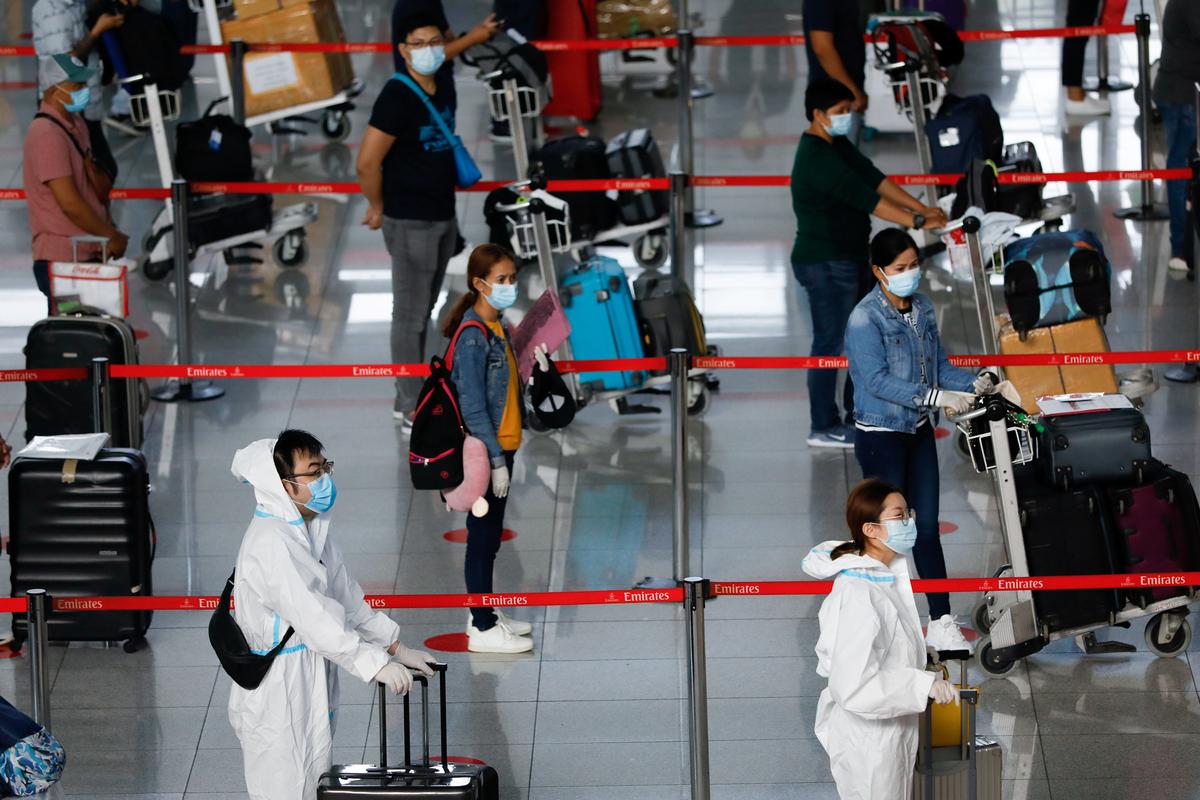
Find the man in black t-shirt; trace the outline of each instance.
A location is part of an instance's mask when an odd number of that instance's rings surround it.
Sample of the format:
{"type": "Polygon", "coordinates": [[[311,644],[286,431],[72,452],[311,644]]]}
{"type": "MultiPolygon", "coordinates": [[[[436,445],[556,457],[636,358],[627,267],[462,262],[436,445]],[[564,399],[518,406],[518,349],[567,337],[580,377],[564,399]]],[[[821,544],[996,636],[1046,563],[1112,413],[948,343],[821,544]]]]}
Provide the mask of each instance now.
{"type": "Polygon", "coordinates": [[[845,0],[803,0],[803,29],[806,39],[806,50],[809,70],[808,83],[824,78],[831,78],[845,85],[854,95],[853,110],[862,113],[868,107],[868,99],[864,91],[866,60],[864,29],[858,3],[845,0]]]}
{"type": "MultiPolygon", "coordinates": [[[[488,41],[497,30],[496,14],[492,14],[469,32],[461,36],[456,35],[447,18],[441,0],[395,0],[391,19],[394,66],[396,72],[410,74],[404,58],[399,48],[403,41],[403,35],[400,31],[403,21],[415,14],[427,15],[436,20],[445,41],[445,62],[439,70],[439,78],[452,77],[453,59],[471,46],[488,41]]],[[[446,101],[453,111],[457,110],[457,97],[453,79],[445,82],[446,101]]]]}
{"type": "MultiPolygon", "coordinates": [[[[396,29],[402,41],[398,49],[420,94],[400,80],[389,80],[377,99],[360,148],[357,164],[358,177],[369,206],[363,221],[371,230],[381,229],[392,263],[393,318],[391,332],[391,363],[419,363],[425,360],[425,342],[431,314],[456,244],[455,192],[457,177],[453,148],[421,96],[426,97],[449,131],[454,132],[455,116],[450,100],[453,77],[441,68],[446,60],[443,21],[430,13],[417,13],[403,19],[396,29]]],[[[409,432],[421,379],[397,377],[394,416],[409,432]]]]}

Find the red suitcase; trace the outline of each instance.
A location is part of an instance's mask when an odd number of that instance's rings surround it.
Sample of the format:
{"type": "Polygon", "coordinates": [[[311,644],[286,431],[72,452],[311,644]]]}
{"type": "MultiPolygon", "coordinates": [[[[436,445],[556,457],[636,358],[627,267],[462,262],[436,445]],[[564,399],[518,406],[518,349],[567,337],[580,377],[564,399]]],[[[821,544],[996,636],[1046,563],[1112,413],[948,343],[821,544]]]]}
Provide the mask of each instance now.
{"type": "MultiPolygon", "coordinates": [[[[544,110],[544,115],[550,117],[566,116],[588,121],[596,117],[601,107],[602,91],[598,51],[572,50],[548,52],[547,59],[551,80],[553,97],[544,110]]],[[[553,0],[547,3],[547,40],[576,40],[595,39],[597,30],[596,0],[553,0]]]]}
{"type": "MultiPolygon", "coordinates": [[[[1108,489],[1127,572],[1140,573],[1193,571],[1199,567],[1200,513],[1196,495],[1187,476],[1162,464],[1155,464],[1150,468],[1153,479],[1144,485],[1130,488],[1108,489]]],[[[1186,594],[1188,587],[1155,587],[1130,591],[1130,598],[1143,607],[1151,603],[1186,594]]]]}

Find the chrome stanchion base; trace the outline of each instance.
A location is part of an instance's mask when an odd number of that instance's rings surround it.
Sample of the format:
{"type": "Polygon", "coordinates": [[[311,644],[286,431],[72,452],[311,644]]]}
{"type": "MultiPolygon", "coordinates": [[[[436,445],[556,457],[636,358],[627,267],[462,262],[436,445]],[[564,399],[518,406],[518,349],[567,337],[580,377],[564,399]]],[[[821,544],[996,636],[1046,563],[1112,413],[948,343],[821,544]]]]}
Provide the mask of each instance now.
{"type": "Polygon", "coordinates": [[[172,381],[151,391],[152,399],[162,402],[200,402],[219,398],[225,395],[225,390],[209,381],[194,381],[185,384],[178,381],[172,381]]]}
{"type": "Polygon", "coordinates": [[[1085,82],[1082,88],[1086,91],[1107,92],[1119,92],[1133,90],[1134,84],[1119,79],[1111,78],[1103,80],[1090,80],[1085,82]]]}
{"type": "Polygon", "coordinates": [[[1158,204],[1150,204],[1121,208],[1114,211],[1114,217],[1124,220],[1137,221],[1164,221],[1170,218],[1169,212],[1165,206],[1158,204]]]}
{"type": "Polygon", "coordinates": [[[688,228],[703,228],[714,227],[722,224],[724,220],[713,210],[706,209],[689,212],[685,215],[685,223],[688,228]]]}

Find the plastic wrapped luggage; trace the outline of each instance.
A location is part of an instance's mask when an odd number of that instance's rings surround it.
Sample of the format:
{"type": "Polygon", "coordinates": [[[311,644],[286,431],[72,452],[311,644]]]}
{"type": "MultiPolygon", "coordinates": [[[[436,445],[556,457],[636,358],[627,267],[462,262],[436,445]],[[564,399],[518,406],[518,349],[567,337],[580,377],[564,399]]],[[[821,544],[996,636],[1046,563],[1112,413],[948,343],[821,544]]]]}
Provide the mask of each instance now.
{"type": "MultiPolygon", "coordinates": [[[[1115,574],[1119,562],[1115,550],[1115,536],[1106,498],[1097,487],[1088,486],[1062,491],[1043,486],[1033,481],[1021,481],[1017,488],[1023,537],[1031,576],[1115,574]]],[[[1122,595],[1115,589],[1088,589],[1067,591],[1034,591],[1033,596],[1038,618],[1052,632],[1107,623],[1124,604],[1122,595]]]]}
{"type": "MultiPolygon", "coordinates": [[[[648,129],[636,129],[621,133],[608,143],[606,153],[610,172],[614,178],[637,180],[666,177],[660,150],[652,134],[648,129]]],[[[623,190],[618,193],[617,203],[620,220],[627,225],[636,225],[654,221],[668,214],[669,192],[662,190],[623,190]]]]}
{"type": "MultiPolygon", "coordinates": [[[[596,257],[583,263],[562,278],[560,289],[563,308],[571,325],[570,341],[574,357],[579,360],[642,358],[645,354],[640,327],[635,313],[633,299],[624,270],[615,260],[604,257],[596,257]]],[[[641,386],[645,376],[640,371],[627,372],[584,372],[579,375],[580,386],[592,384],[602,390],[622,390],[641,386]]]]}
{"type": "MultiPolygon", "coordinates": [[[[499,800],[499,780],[495,769],[482,763],[449,762],[447,752],[447,729],[446,664],[436,664],[435,668],[438,674],[441,757],[435,761],[429,759],[429,678],[414,673],[414,683],[422,686],[422,757],[414,762],[411,751],[410,722],[410,698],[408,694],[403,697],[404,719],[404,765],[389,768],[386,735],[380,740],[380,766],[359,765],[337,766],[321,777],[317,790],[317,800],[338,800],[342,798],[394,798],[458,800],[499,800]]],[[[383,721],[380,734],[386,734],[386,690],[381,684],[378,689],[379,714],[383,721]]]]}
{"type": "Polygon", "coordinates": [[[1110,395],[1113,407],[1108,410],[1086,411],[1050,414],[1043,408],[1038,459],[1042,478],[1048,485],[1064,487],[1110,483],[1141,483],[1143,475],[1152,462],[1150,430],[1142,414],[1122,395],[1110,395]]]}
{"type": "Polygon", "coordinates": [[[193,194],[190,198],[188,218],[188,237],[192,246],[196,247],[242,235],[271,229],[273,219],[271,194],[193,194]]]}
{"type": "MultiPolygon", "coordinates": [[[[609,167],[606,144],[602,139],[580,136],[570,136],[548,142],[531,157],[531,161],[541,162],[546,180],[608,179],[612,177],[609,167]]],[[[578,241],[591,241],[600,233],[613,227],[617,220],[617,207],[604,191],[567,192],[572,238],[578,241]]]]}
{"type": "MultiPolygon", "coordinates": [[[[30,330],[25,348],[26,368],[30,370],[61,368],[89,369],[93,358],[108,357],[110,365],[134,365],[138,363],[138,351],[133,329],[121,318],[77,312],[71,315],[50,317],[36,323],[30,330]]],[[[99,421],[93,419],[91,385],[89,380],[35,381],[26,383],[26,441],[37,435],[78,434],[99,430],[99,421]]],[[[142,417],[148,404],[148,391],[144,382],[136,379],[111,379],[111,446],[141,448],[143,436],[142,417]]]]}
{"type": "MultiPolygon", "coordinates": [[[[1133,573],[1176,572],[1196,571],[1200,564],[1200,506],[1188,476],[1156,461],[1149,468],[1147,474],[1149,482],[1141,486],[1130,486],[1108,489],[1125,572],[1133,573]]],[[[1129,590],[1130,599],[1144,607],[1150,603],[1187,594],[1187,587],[1169,586],[1129,590]]]]}
{"type": "Polygon", "coordinates": [[[228,115],[212,113],[219,100],[212,103],[201,118],[195,121],[180,123],[176,128],[175,168],[179,176],[191,182],[248,182],[254,180],[251,145],[251,131],[228,115]]]}
{"type": "Polygon", "coordinates": [[[989,159],[999,163],[1003,160],[1003,133],[999,117],[987,95],[975,95],[960,97],[951,94],[946,96],[936,116],[926,123],[926,135],[929,139],[932,173],[964,174],[974,159],[989,159]]]}
{"type": "MultiPolygon", "coordinates": [[[[70,597],[122,596],[141,597],[152,595],[151,568],[154,555],[154,536],[148,501],[149,481],[145,457],[140,451],[129,449],[103,449],[93,461],[19,457],[12,464],[9,477],[10,555],[12,596],[23,596],[27,589],[42,588],[62,602],[48,621],[49,637],[56,641],[126,641],[129,650],[143,638],[153,616],[151,611],[70,611],[70,597]]],[[[14,634],[18,640],[26,639],[24,613],[14,615],[14,634]]]]}
{"type": "Polygon", "coordinates": [[[1111,268],[1098,237],[1086,229],[1035,234],[1013,242],[1004,248],[1004,291],[1006,304],[1013,327],[1019,332],[1058,324],[1086,317],[1100,317],[1102,321],[1111,311],[1111,268]]]}
{"type": "Polygon", "coordinates": [[[650,271],[642,274],[634,281],[635,310],[640,321],[645,354],[656,357],[664,356],[673,348],[684,347],[693,355],[707,355],[707,343],[703,320],[696,306],[690,290],[684,282],[672,276],[650,271]]]}

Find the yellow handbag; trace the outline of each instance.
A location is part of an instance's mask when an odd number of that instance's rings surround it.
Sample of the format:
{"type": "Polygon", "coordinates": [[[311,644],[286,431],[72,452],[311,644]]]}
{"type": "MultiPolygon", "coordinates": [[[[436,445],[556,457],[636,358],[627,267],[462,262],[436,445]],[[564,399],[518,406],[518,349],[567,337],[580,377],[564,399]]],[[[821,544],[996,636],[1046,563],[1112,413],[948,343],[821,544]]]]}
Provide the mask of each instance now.
{"type": "MultiPolygon", "coordinates": [[[[963,740],[963,731],[971,726],[965,706],[958,704],[941,704],[931,703],[928,712],[931,716],[933,747],[960,746],[963,740]]],[[[960,689],[965,687],[978,691],[978,687],[966,685],[966,662],[962,661],[960,682],[954,685],[960,689]]],[[[926,667],[932,671],[940,671],[945,679],[949,681],[949,671],[943,663],[926,667]]],[[[974,736],[975,731],[968,731],[968,736],[974,736]]]]}

